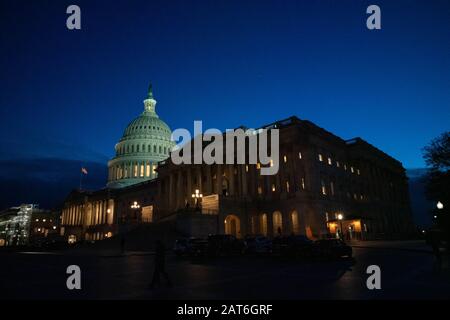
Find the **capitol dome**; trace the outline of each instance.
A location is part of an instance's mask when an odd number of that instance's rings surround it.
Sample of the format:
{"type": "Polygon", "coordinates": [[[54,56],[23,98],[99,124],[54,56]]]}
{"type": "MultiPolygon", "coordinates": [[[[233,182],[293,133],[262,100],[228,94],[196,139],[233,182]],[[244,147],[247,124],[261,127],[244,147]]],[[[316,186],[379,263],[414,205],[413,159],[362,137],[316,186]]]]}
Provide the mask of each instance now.
{"type": "Polygon", "coordinates": [[[174,144],[171,140],[171,131],[168,125],[158,117],[155,111],[156,101],[153,97],[152,88],[150,84],[147,97],[144,101],[144,110],[141,115],[129,123],[125,130],[123,135],[115,147],[115,156],[108,163],[108,181],[107,186],[111,188],[119,188],[156,178],[156,168],[158,162],[168,158],[171,149],[174,144]]]}

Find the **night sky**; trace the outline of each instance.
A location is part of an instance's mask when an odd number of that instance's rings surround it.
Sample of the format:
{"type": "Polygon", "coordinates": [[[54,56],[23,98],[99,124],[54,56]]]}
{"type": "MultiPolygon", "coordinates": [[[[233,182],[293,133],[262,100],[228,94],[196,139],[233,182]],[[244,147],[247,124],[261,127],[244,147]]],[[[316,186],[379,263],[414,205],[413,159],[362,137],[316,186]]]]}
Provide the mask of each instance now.
{"type": "Polygon", "coordinates": [[[431,140],[450,127],[450,2],[446,0],[402,1],[268,1],[264,0],[234,1],[38,1],[0,0],[0,118],[0,160],[52,158],[106,163],[127,124],[143,111],[143,103],[149,82],[153,83],[158,115],[173,129],[183,127],[193,131],[193,120],[204,120],[204,128],[257,127],[293,115],[309,120],[345,139],[360,136],[402,162],[406,168],[425,167],[420,149],[431,140]],[[366,7],[371,4],[380,5],[382,12],[382,30],[371,31],[366,28],[366,7]],[[70,32],[66,27],[66,7],[74,3],[81,7],[82,30],[70,32]]]}

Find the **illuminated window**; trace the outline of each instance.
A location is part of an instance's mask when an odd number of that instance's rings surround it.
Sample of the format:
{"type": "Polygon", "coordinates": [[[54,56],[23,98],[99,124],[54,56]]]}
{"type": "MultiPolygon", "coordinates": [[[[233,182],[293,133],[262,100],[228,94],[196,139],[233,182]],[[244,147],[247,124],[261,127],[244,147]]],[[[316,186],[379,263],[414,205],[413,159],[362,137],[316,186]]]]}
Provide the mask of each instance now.
{"type": "Polygon", "coordinates": [[[290,188],[289,181],[286,181],[286,190],[289,194],[290,191],[290,188]]]}
{"type": "Polygon", "coordinates": [[[275,184],[272,184],[272,192],[275,192],[276,190],[275,184]]]}
{"type": "Polygon", "coordinates": [[[157,166],[158,165],[154,165],[153,168],[153,173],[156,174],[157,170],[156,172],[157,166]]]}
{"type": "Polygon", "coordinates": [[[360,171],[361,170],[357,169],[357,174],[360,175],[360,171]]]}
{"type": "Polygon", "coordinates": [[[354,192],[353,197],[356,201],[357,199],[357,194],[355,193],[354,192]]]}
{"type": "Polygon", "coordinates": [[[301,184],[303,191],[305,188],[305,179],[303,178],[301,178],[301,184]]]}
{"type": "Polygon", "coordinates": [[[278,211],[277,211],[273,213],[273,233],[278,235],[282,230],[282,216],[280,212],[278,211]]]}
{"type": "Polygon", "coordinates": [[[351,168],[351,173],[354,173],[354,169],[352,165],[351,167],[350,170],[351,168]]]}
{"type": "Polygon", "coordinates": [[[346,172],[347,168],[347,165],[345,163],[344,165],[344,169],[346,172]]]}
{"type": "Polygon", "coordinates": [[[321,184],[321,191],[323,195],[327,195],[326,186],[325,187],[325,183],[322,179],[321,184]]]}
{"type": "Polygon", "coordinates": [[[291,214],[291,218],[292,232],[295,234],[299,234],[300,230],[300,228],[298,219],[298,215],[297,211],[293,211],[291,214]]]}
{"type": "Polygon", "coordinates": [[[138,175],[138,166],[136,163],[134,166],[134,177],[137,177],[138,175]]]}
{"type": "Polygon", "coordinates": [[[331,195],[334,195],[334,183],[332,182],[330,182],[330,187],[331,195]]]}
{"type": "Polygon", "coordinates": [[[285,154],[283,158],[285,163],[287,163],[287,157],[285,154]]]}
{"type": "Polygon", "coordinates": [[[328,158],[328,164],[331,165],[332,165],[332,160],[329,156],[328,158]]]}
{"type": "Polygon", "coordinates": [[[267,215],[265,213],[260,216],[260,232],[265,236],[267,236],[268,232],[267,221],[267,215]]]}
{"type": "Polygon", "coordinates": [[[336,165],[339,169],[340,165],[339,161],[336,161],[336,165]]]}
{"type": "Polygon", "coordinates": [[[247,164],[245,167],[245,171],[248,172],[249,171],[249,167],[247,164]]]}
{"type": "Polygon", "coordinates": [[[270,167],[273,167],[273,160],[271,158],[270,163],[270,167]]]}
{"type": "Polygon", "coordinates": [[[321,163],[323,161],[323,157],[322,154],[318,154],[318,158],[321,163]]]}
{"type": "Polygon", "coordinates": [[[325,218],[328,223],[329,220],[329,216],[328,212],[325,212],[325,218]]]}
{"type": "Polygon", "coordinates": [[[299,159],[302,159],[302,153],[300,152],[298,153],[299,159]]]}
{"type": "Polygon", "coordinates": [[[261,164],[258,162],[256,166],[258,170],[259,169],[261,168],[261,164]]]}
{"type": "Polygon", "coordinates": [[[149,177],[150,175],[150,165],[148,162],[146,165],[146,177],[149,177]]]}
{"type": "Polygon", "coordinates": [[[258,190],[257,188],[258,192],[258,194],[260,194],[261,196],[262,192],[262,187],[260,186],[258,186],[258,190]]]}

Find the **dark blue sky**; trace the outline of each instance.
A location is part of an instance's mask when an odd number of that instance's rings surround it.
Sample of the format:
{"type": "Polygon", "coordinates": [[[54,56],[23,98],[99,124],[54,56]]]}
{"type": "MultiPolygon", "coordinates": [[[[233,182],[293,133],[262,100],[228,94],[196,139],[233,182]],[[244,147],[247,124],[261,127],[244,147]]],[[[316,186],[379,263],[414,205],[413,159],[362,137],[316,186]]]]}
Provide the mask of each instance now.
{"type": "Polygon", "coordinates": [[[193,120],[204,120],[204,127],[233,128],[242,125],[256,127],[293,115],[310,120],[345,139],[360,136],[401,161],[407,168],[424,167],[420,149],[443,131],[450,129],[450,2],[446,0],[402,1],[268,1],[264,0],[232,1],[40,1],[0,0],[0,117],[0,158],[23,158],[54,157],[90,161],[107,161],[128,122],[140,113],[149,81],[153,82],[158,114],[173,128],[185,127],[193,131],[193,120]],[[382,31],[370,31],[365,28],[366,7],[377,3],[382,9],[382,31]],[[82,31],[66,30],[66,6],[78,3],[82,12],[82,31]]]}

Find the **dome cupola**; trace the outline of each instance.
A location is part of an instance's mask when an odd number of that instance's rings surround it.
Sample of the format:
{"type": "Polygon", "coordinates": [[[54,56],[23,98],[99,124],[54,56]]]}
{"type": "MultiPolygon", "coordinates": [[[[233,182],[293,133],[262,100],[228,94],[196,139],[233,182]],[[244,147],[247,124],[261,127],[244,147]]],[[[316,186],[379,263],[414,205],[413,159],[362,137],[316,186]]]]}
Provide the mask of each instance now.
{"type": "Polygon", "coordinates": [[[168,125],[160,119],[156,112],[156,101],[153,96],[152,85],[150,84],[146,98],[144,101],[144,111],[136,118],[129,123],[124,132],[122,137],[115,147],[115,156],[108,163],[108,187],[115,188],[123,187],[155,178],[157,174],[155,170],[158,162],[164,160],[170,155],[170,151],[174,144],[171,140],[171,131],[168,125]]]}

